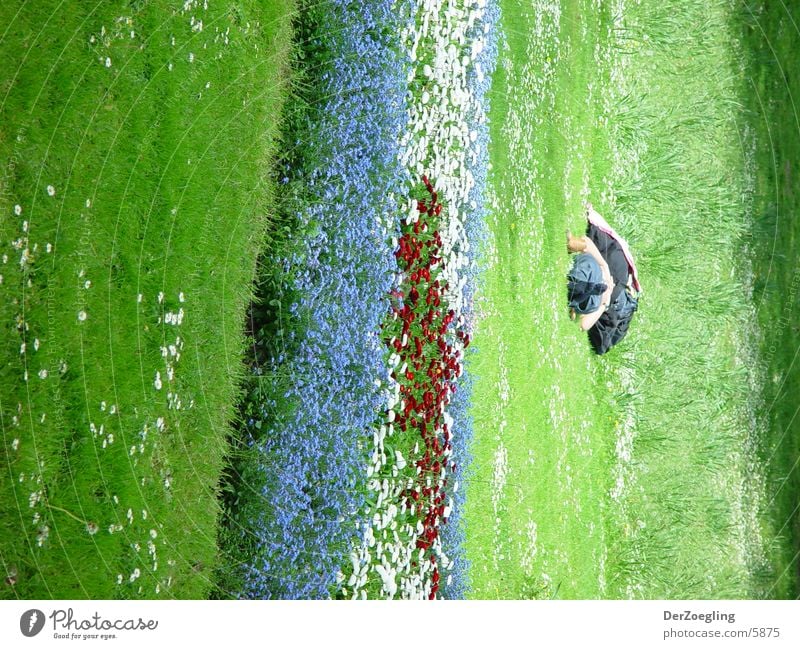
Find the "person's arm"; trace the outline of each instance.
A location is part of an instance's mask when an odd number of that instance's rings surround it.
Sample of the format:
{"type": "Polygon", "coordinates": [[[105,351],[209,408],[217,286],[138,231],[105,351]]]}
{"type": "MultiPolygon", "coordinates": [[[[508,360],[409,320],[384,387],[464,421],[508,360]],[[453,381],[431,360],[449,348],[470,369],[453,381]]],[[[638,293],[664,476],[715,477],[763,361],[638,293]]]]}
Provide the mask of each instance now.
{"type": "Polygon", "coordinates": [[[602,295],[600,305],[598,309],[591,313],[581,315],[580,320],[580,326],[583,331],[587,331],[593,327],[602,314],[607,308],[610,303],[612,290],[613,290],[613,280],[612,283],[602,295]]]}
{"type": "Polygon", "coordinates": [[[602,271],[604,283],[613,288],[614,283],[607,263],[593,241],[587,236],[581,237],[585,245],[584,251],[592,256],[598,263],[602,271]]]}

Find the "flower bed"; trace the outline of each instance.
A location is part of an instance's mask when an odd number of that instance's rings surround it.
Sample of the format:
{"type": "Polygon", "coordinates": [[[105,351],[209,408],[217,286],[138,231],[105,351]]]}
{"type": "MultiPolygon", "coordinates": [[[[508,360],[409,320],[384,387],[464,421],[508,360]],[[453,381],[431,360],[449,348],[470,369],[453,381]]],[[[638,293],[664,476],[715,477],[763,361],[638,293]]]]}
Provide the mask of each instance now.
{"type": "Polygon", "coordinates": [[[471,297],[476,265],[473,251],[482,235],[482,189],[486,171],[486,131],[483,104],[493,52],[490,33],[495,17],[482,0],[444,3],[371,2],[366,6],[340,0],[304,8],[299,31],[307,91],[289,112],[289,147],[281,174],[281,208],[291,216],[291,236],[277,276],[280,286],[269,314],[280,326],[262,322],[262,336],[273,339],[271,354],[253,369],[259,378],[246,404],[248,444],[238,465],[237,497],[230,527],[245,566],[241,596],[281,598],[352,597],[461,597],[466,590],[466,566],[461,549],[459,476],[469,459],[470,424],[463,363],[471,329],[471,297]],[[435,184],[424,178],[425,190],[416,190],[414,181],[430,168],[436,173],[435,184]],[[431,33],[431,23],[444,27],[431,33]]]}

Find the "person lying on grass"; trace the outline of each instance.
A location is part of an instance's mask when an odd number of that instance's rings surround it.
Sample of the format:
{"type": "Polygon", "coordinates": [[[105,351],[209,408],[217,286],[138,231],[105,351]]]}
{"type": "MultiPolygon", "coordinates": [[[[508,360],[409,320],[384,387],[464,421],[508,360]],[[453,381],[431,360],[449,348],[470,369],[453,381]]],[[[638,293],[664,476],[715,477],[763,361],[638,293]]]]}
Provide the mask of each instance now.
{"type": "Polygon", "coordinates": [[[571,319],[575,319],[580,314],[579,322],[582,330],[587,331],[593,347],[598,354],[603,354],[620,341],[625,335],[633,315],[638,307],[638,296],[641,290],[634,261],[626,241],[616,233],[588,202],[586,211],[587,223],[587,234],[577,238],[567,229],[567,248],[569,253],[576,253],[573,266],[568,275],[568,297],[571,319]]]}

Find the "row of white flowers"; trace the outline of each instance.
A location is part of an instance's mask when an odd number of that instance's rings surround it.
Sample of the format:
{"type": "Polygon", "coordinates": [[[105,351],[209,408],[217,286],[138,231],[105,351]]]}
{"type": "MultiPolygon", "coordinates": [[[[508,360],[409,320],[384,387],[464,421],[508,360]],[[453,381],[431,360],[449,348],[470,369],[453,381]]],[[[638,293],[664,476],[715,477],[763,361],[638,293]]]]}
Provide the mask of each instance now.
{"type": "MultiPolygon", "coordinates": [[[[444,262],[441,282],[449,284],[446,309],[453,309],[457,325],[464,326],[464,290],[469,247],[465,224],[470,213],[478,206],[469,198],[476,182],[471,169],[481,157],[481,147],[486,145],[475,127],[486,123],[486,114],[473,86],[474,79],[482,82],[485,72],[477,58],[486,45],[490,24],[477,31],[475,27],[484,19],[487,0],[426,0],[418,5],[415,23],[400,36],[412,65],[409,80],[407,131],[401,141],[401,159],[416,183],[424,174],[430,178],[443,204],[442,255],[444,262]]],[[[414,464],[421,454],[419,442],[408,457],[393,447],[395,410],[404,410],[399,383],[393,380],[383,386],[388,416],[387,423],[374,432],[372,460],[367,472],[373,504],[362,547],[353,549],[351,563],[337,575],[343,595],[366,598],[369,584],[379,585],[381,596],[389,598],[428,599],[434,587],[434,569],[446,573],[453,563],[442,548],[441,536],[437,536],[426,551],[416,545],[425,528],[416,513],[406,509],[406,493],[422,484],[442,491],[449,474],[452,491],[459,489],[449,469],[449,450],[444,451],[439,472],[420,479],[421,469],[414,464]]],[[[409,200],[406,206],[406,224],[416,223],[419,218],[416,201],[409,200]]],[[[390,366],[401,375],[407,370],[398,354],[391,354],[390,366]]],[[[451,495],[447,497],[442,518],[447,519],[455,506],[451,495]]],[[[453,421],[442,405],[443,420],[452,434],[453,421]]],[[[458,340],[453,342],[463,360],[463,346],[458,340]]]]}

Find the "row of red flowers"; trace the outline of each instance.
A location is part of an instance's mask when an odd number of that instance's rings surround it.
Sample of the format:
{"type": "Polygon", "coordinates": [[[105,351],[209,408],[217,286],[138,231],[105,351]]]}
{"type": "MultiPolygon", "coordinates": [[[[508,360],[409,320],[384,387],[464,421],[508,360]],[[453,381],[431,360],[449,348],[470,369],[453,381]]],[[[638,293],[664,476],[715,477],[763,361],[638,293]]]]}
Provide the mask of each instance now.
{"type": "Polygon", "coordinates": [[[469,339],[452,309],[447,309],[449,284],[441,280],[446,259],[442,258],[443,241],[440,232],[442,205],[432,184],[426,176],[421,177],[428,195],[417,201],[417,217],[407,219],[403,225],[395,255],[404,278],[398,290],[392,293],[391,317],[383,327],[383,340],[399,360],[395,359],[396,369],[391,376],[399,385],[401,399],[394,411],[394,425],[402,431],[413,433],[417,455],[410,458],[417,475],[402,496],[406,508],[422,525],[415,544],[422,553],[421,561],[431,561],[432,567],[429,598],[434,599],[439,589],[441,570],[437,562],[441,547],[437,542],[441,524],[446,524],[457,465],[451,460],[453,431],[449,429],[445,413],[451,394],[456,391],[456,379],[461,375],[463,349],[469,345],[469,339]]]}

